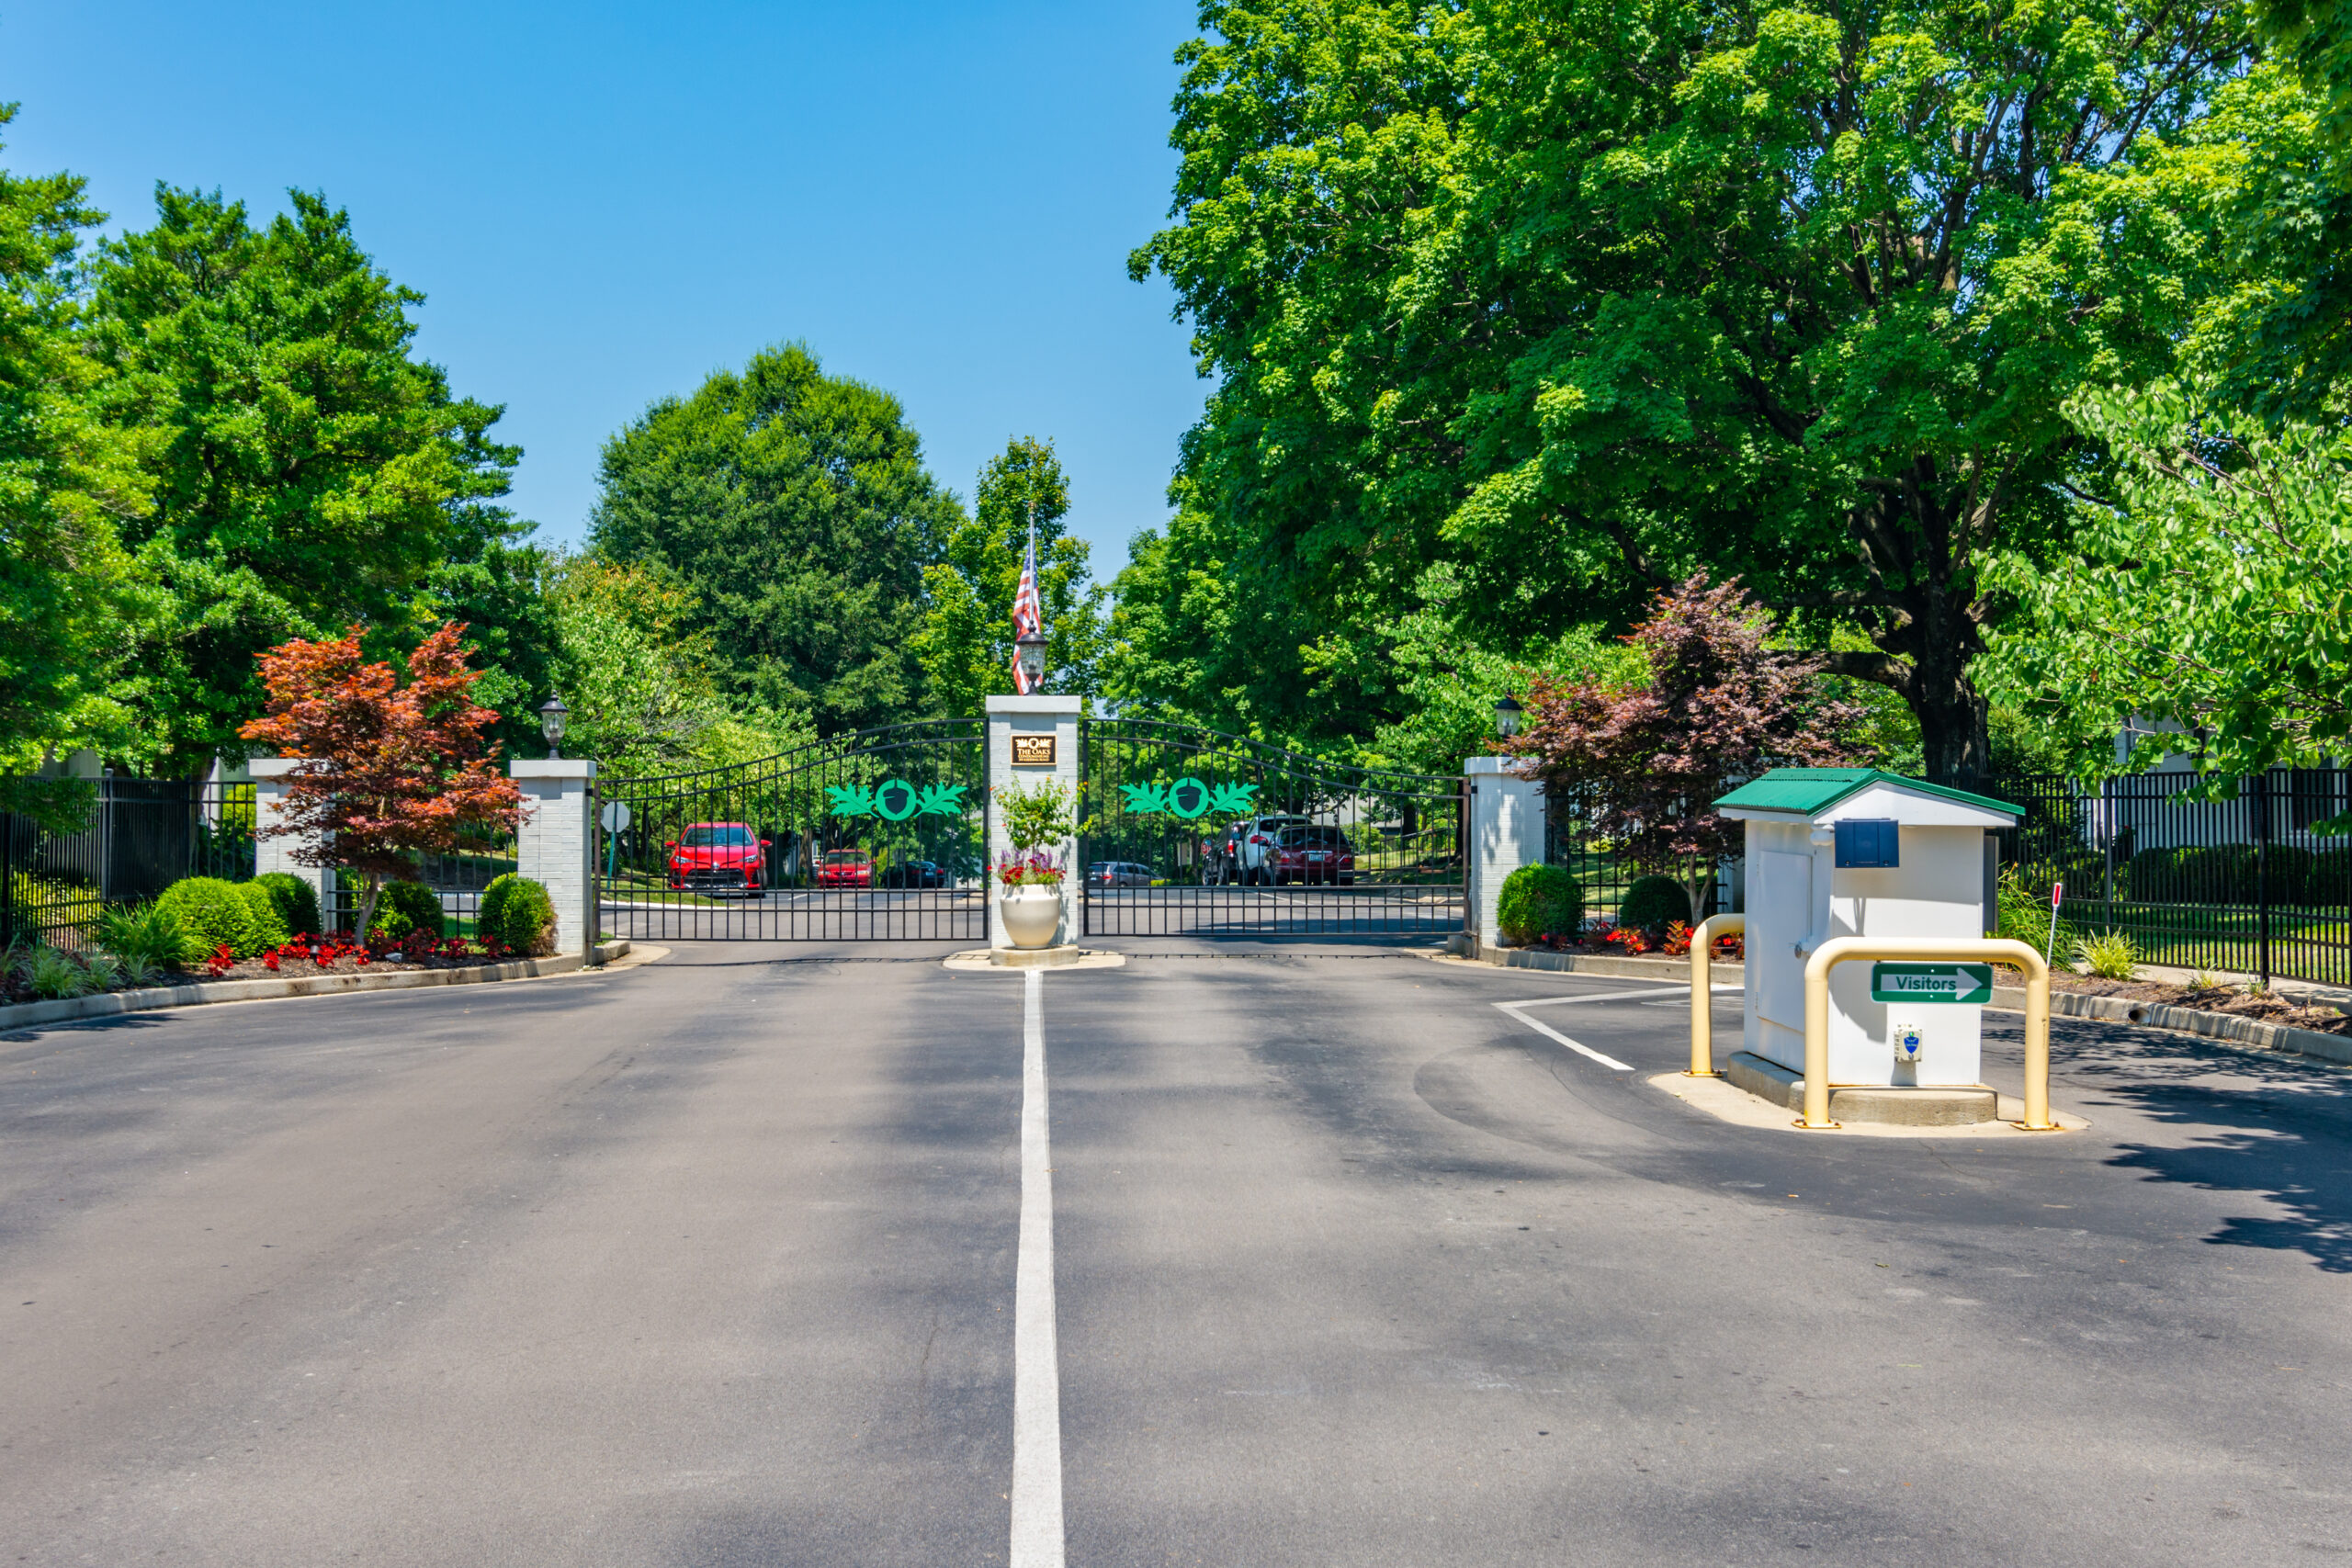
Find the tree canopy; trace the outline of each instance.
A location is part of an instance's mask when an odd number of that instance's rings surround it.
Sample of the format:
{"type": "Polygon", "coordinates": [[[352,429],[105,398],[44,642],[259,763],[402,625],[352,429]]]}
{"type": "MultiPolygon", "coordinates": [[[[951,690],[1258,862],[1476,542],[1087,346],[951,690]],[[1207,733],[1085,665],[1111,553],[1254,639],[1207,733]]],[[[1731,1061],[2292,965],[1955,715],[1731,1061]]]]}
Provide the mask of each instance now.
{"type": "MultiPolygon", "coordinates": [[[[1866,648],[1826,650],[1825,667],[1899,691],[1918,718],[1930,776],[1967,776],[1986,764],[1985,705],[1965,675],[2000,607],[1978,577],[1986,549],[2055,550],[2068,529],[2064,485],[2098,455],[2057,412],[2081,387],[2161,375],[2230,266],[2193,160],[2163,158],[2248,64],[2252,44],[2239,7],[2109,0],[1992,11],[1942,0],[1861,9],[1589,0],[1283,0],[1256,6],[1208,3],[1177,102],[1175,223],[1135,253],[1132,270],[1169,276],[1216,389],[1184,446],[1180,496],[1217,519],[1147,545],[1121,598],[1170,594],[1149,615],[1180,621],[1207,577],[1233,577],[1281,600],[1296,645],[1347,644],[1334,668],[1379,669],[1430,564],[1447,559],[1501,648],[1630,614],[1643,595],[1700,568],[1743,578],[1825,643],[1832,624],[1861,632],[1866,648]]],[[[1317,687],[1296,722],[1344,728],[1349,711],[1390,719],[1398,697],[1349,679],[1317,687]]]]}
{"type": "Polygon", "coordinates": [[[241,202],[159,185],[156,226],[104,244],[96,267],[89,333],[94,352],[110,373],[104,398],[111,419],[152,434],[153,508],[123,525],[142,576],[164,594],[164,612],[148,621],[119,691],[143,715],[141,752],[168,772],[199,772],[217,751],[239,752],[239,728],[264,702],[256,656],[271,645],[359,622],[386,648],[410,640],[410,600],[449,547],[453,508],[503,494],[518,450],[488,438],[499,409],[452,396],[442,370],[412,355],[417,292],[391,282],[356,244],[347,214],[314,193],[289,192],[291,209],[255,228],[241,202]]]}
{"type": "MultiPolygon", "coordinates": [[[[104,217],[85,204],[85,181],[67,174],[21,178],[0,170],[0,775],[21,778],[59,750],[125,741],[131,717],[111,700],[107,682],[126,654],[139,611],[139,588],[116,528],[145,512],[150,484],[138,461],[145,446],[139,434],[112,427],[98,416],[93,395],[104,374],[76,342],[79,237],[104,217]]],[[[0,106],[0,128],[15,117],[15,105],[0,106]]]]}
{"type": "Polygon", "coordinates": [[[1038,590],[1047,637],[1047,689],[1091,695],[1097,692],[1108,634],[1103,589],[1088,579],[1089,546],[1068,532],[1069,484],[1050,442],[1022,436],[989,460],[978,479],[972,518],[958,523],[946,536],[942,560],[924,572],[928,609],[917,652],[929,683],[929,705],[949,716],[978,716],[988,695],[1012,693],[1011,667],[1014,652],[1012,611],[1034,518],[1038,549],[1038,590]]]}
{"type": "Polygon", "coordinates": [[[922,708],[922,671],[913,649],[923,618],[924,573],[961,518],[961,509],[923,468],[920,442],[894,396],[853,379],[825,375],[815,355],[797,344],[761,351],[741,371],[717,371],[689,398],[663,398],[605,445],[592,528],[594,547],[618,563],[661,564],[694,591],[695,606],[685,630],[708,631],[722,689],[775,714],[806,716],[823,733],[872,726],[922,708]]]}

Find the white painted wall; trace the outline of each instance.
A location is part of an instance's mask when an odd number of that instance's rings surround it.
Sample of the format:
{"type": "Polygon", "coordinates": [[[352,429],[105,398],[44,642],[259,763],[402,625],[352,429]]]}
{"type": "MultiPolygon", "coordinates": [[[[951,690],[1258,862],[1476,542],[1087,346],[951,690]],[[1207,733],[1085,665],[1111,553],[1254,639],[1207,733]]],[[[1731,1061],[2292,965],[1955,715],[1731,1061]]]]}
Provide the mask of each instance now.
{"type": "Polygon", "coordinates": [[[1476,939],[1482,945],[1498,944],[1501,940],[1496,915],[1500,891],[1509,875],[1522,865],[1542,863],[1544,852],[1544,806],[1541,784],[1510,772],[1520,760],[1498,756],[1465,759],[1463,771],[1471,787],[1471,840],[1467,859],[1471,919],[1476,939]]]}
{"type": "MultiPolygon", "coordinates": [[[[1832,842],[1813,843],[1814,823],[1749,819],[1747,828],[1747,929],[1743,1041],[1745,1050],[1801,1073],[1804,1069],[1803,974],[1806,958],[1820,942],[1839,936],[1973,938],[1982,937],[1983,826],[1904,824],[1899,829],[1899,868],[1837,870],[1832,842]]],[[[1831,971],[1828,1077],[1838,1085],[1968,1085],[1981,1082],[1981,1008],[1949,1005],[1883,1004],[1870,999],[1870,963],[1853,961],[1831,971]],[[1923,1035],[1920,1065],[1897,1074],[1892,1042],[1895,1023],[1917,1024],[1923,1035]]],[[[1864,795],[1836,807],[1834,818],[1903,817],[1902,801],[1864,795]]]]}
{"type": "Polygon", "coordinates": [[[594,887],[595,835],[594,827],[595,761],[584,759],[516,759],[510,763],[510,773],[522,789],[526,810],[516,836],[517,873],[546,886],[557,915],[556,953],[578,952],[592,964],[598,924],[594,887]]]}
{"type": "MultiPolygon", "coordinates": [[[[1018,781],[1024,785],[1040,779],[1057,780],[1075,797],[1079,775],[1079,727],[1083,700],[1072,694],[1042,694],[1026,696],[997,695],[986,699],[988,732],[988,780],[991,793],[986,881],[990,946],[1010,947],[997,902],[996,866],[1013,852],[1003,832],[1002,814],[995,807],[995,792],[1018,781]],[[1052,733],[1057,737],[1054,767],[1012,767],[1012,736],[1023,735],[1052,733]]],[[[1078,901],[1085,869],[1077,864],[1075,838],[1064,841],[1055,852],[1066,870],[1062,888],[1063,920],[1055,940],[1057,944],[1077,942],[1080,926],[1078,901]]]]}
{"type": "Polygon", "coordinates": [[[318,895],[322,916],[328,912],[328,892],[332,885],[332,872],[325,868],[300,863],[291,859],[294,852],[316,840],[313,833],[265,836],[264,830],[279,825],[286,791],[286,779],[305,759],[256,759],[246,765],[255,787],[256,874],[288,873],[309,884],[318,895]]]}

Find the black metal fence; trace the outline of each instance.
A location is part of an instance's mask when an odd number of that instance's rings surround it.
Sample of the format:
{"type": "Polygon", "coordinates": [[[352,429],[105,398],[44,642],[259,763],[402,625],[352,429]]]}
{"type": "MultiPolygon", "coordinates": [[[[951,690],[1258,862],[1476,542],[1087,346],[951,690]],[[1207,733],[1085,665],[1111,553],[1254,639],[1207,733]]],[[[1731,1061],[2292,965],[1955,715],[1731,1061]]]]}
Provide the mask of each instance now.
{"type": "Polygon", "coordinates": [[[0,865],[5,867],[5,896],[0,896],[0,947],[19,941],[73,949],[89,940],[105,908],[148,899],[184,876],[205,874],[242,881],[254,873],[254,786],[251,784],[108,777],[86,781],[86,789],[60,785],[83,825],[70,831],[43,827],[29,817],[0,811],[0,865]]]}
{"type": "Polygon", "coordinates": [[[2062,775],[2013,775],[1997,779],[1984,791],[2024,809],[2019,828],[2002,833],[2002,863],[2027,889],[2046,899],[2053,885],[2063,885],[2059,919],[2080,933],[2116,931],[2132,937],[2143,963],[2352,986],[2352,838],[2320,834],[2316,828],[2352,807],[2352,769],[2283,770],[2234,781],[2220,799],[2197,798],[2198,777],[2183,772],[2138,773],[2087,785],[2062,775]]]}
{"type": "MultiPolygon", "coordinates": [[[[1628,857],[1617,842],[1593,826],[1591,810],[1572,794],[1546,793],[1546,863],[1568,870],[1583,888],[1588,922],[1613,924],[1633,884],[1646,875],[1662,874],[1683,882],[1683,866],[1643,866],[1628,857]]],[[[1734,886],[1720,866],[1696,868],[1710,879],[1701,891],[1692,923],[1734,908],[1734,886]]]]}

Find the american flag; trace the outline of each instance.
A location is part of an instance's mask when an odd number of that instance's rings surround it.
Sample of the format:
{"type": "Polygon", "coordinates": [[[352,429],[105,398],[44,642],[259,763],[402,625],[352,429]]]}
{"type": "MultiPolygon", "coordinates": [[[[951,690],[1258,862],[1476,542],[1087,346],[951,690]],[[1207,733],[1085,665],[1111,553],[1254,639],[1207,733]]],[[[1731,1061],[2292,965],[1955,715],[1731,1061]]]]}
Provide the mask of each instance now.
{"type": "MultiPolygon", "coordinates": [[[[1035,536],[1032,522],[1023,570],[1013,607],[1013,616],[1016,637],[1041,631],[1042,615],[1036,578],[1035,536]]],[[[1028,695],[1032,690],[1028,678],[1020,662],[1019,651],[1016,646],[1012,666],[1016,693],[1028,695]]]]}

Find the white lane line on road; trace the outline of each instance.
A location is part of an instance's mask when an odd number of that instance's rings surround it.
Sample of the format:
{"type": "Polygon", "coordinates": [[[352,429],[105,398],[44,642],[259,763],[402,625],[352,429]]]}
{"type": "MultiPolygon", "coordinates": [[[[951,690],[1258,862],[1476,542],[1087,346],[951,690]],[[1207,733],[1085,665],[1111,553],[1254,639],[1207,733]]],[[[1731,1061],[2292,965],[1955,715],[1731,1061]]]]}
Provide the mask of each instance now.
{"type": "MultiPolygon", "coordinates": [[[[1640,989],[1532,998],[1513,1002],[1491,1004],[1516,1021],[1585,1056],[1613,1070],[1630,1072],[1634,1067],[1587,1045],[1520,1011],[1525,1008],[1578,1002],[1594,1002],[1638,998],[1653,999],[1675,990],[1689,991],[1689,986],[1665,983],[1650,985],[1640,989]]],[[[1742,987],[1734,984],[1711,986],[1711,992],[1736,991],[1742,987]]]]}
{"type": "Polygon", "coordinates": [[[1016,1273],[1014,1450],[1011,1501],[1010,1568],[1064,1568],[1065,1558],[1053,1258],[1053,1219],[1047,1090],[1042,1019],[1043,972],[1033,968],[1024,975],[1023,1088],[1021,1135],[1022,1181],[1016,1273]]]}

